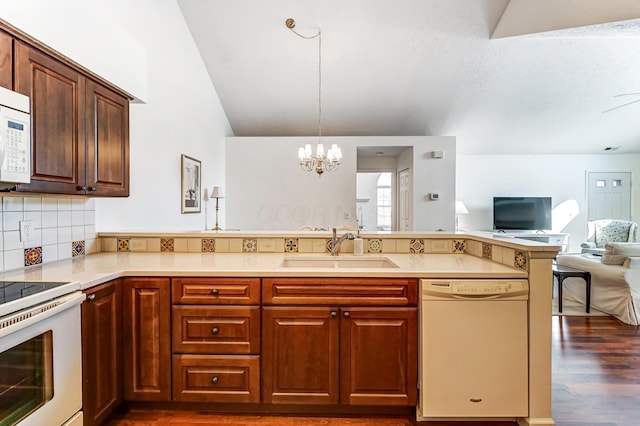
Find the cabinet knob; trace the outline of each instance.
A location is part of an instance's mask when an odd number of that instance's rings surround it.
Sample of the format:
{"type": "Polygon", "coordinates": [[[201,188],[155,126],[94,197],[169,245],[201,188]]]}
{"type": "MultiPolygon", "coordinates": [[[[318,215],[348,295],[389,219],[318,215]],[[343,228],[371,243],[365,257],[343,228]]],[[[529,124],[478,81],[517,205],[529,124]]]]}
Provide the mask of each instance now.
{"type": "Polygon", "coordinates": [[[345,318],[349,318],[350,316],[350,312],[346,311],[343,313],[343,315],[345,318]]]}
{"type": "Polygon", "coordinates": [[[337,313],[336,311],[331,311],[330,315],[332,319],[333,318],[336,318],[338,314],[337,313]]]}
{"type": "Polygon", "coordinates": [[[94,301],[96,298],[96,294],[90,294],[87,298],[88,301],[94,301]]]}
{"type": "Polygon", "coordinates": [[[218,295],[218,291],[219,293],[218,289],[211,289],[211,294],[214,295],[218,295]]]}
{"type": "Polygon", "coordinates": [[[474,397],[475,398],[470,398],[470,402],[477,403],[482,402],[482,398],[478,398],[474,397]]]}
{"type": "Polygon", "coordinates": [[[213,327],[211,331],[212,334],[217,334],[219,331],[218,327],[213,327]]]}
{"type": "Polygon", "coordinates": [[[77,189],[81,191],[86,191],[87,189],[87,187],[85,186],[78,186],[77,189]]]}
{"type": "Polygon", "coordinates": [[[219,377],[215,376],[211,379],[211,383],[214,384],[216,384],[218,382],[218,378],[219,377]]]}
{"type": "Polygon", "coordinates": [[[93,186],[88,189],[91,191],[97,191],[97,188],[94,186],[93,186]]]}

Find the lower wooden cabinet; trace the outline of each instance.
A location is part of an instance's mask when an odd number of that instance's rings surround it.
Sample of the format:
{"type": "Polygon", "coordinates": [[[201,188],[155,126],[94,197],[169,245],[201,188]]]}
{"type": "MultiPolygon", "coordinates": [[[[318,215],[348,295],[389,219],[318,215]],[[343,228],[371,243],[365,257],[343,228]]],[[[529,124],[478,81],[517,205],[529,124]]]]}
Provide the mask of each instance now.
{"type": "Polygon", "coordinates": [[[100,424],[122,400],[130,401],[274,404],[323,406],[344,411],[345,406],[381,407],[385,406],[414,407],[417,401],[417,280],[397,279],[263,279],[261,300],[259,279],[233,278],[192,278],[128,277],[90,289],[82,312],[85,425],[100,424]]]}
{"type": "Polygon", "coordinates": [[[357,307],[341,308],[340,347],[340,400],[342,404],[359,405],[413,406],[417,403],[418,349],[417,341],[418,316],[416,307],[396,308],[372,307],[363,308],[357,307]]]}
{"type": "Polygon", "coordinates": [[[173,378],[173,400],[178,401],[238,403],[260,403],[260,357],[256,355],[239,356],[215,355],[174,355],[172,364],[173,378]]]}
{"type": "Polygon", "coordinates": [[[135,278],[125,278],[123,282],[123,329],[124,391],[124,400],[139,401],[171,401],[171,323],[170,278],[135,278]]]}
{"type": "Polygon", "coordinates": [[[81,308],[82,314],[82,353],[84,426],[100,425],[119,405],[122,400],[122,280],[118,279],[89,289],[85,292],[87,297],[81,308]]]}
{"type": "Polygon", "coordinates": [[[417,308],[353,307],[330,308],[326,307],[263,307],[263,341],[262,360],[263,402],[281,404],[325,404],[413,406],[417,403],[417,308]]]}

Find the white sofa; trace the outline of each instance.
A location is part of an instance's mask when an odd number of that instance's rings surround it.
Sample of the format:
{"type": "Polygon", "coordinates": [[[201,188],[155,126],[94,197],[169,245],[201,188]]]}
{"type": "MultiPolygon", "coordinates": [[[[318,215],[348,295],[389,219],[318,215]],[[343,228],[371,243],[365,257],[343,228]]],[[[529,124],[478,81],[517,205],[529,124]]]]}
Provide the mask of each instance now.
{"type": "MultiPolygon", "coordinates": [[[[591,307],[611,315],[628,324],[635,325],[640,325],[640,244],[633,244],[616,243],[607,245],[607,251],[603,257],[592,254],[576,254],[558,255],[557,264],[591,272],[591,307]],[[619,251],[615,251],[616,247],[620,247],[619,251]]],[[[564,299],[586,304],[586,288],[584,280],[580,278],[568,278],[564,279],[563,294],[564,299]]]]}

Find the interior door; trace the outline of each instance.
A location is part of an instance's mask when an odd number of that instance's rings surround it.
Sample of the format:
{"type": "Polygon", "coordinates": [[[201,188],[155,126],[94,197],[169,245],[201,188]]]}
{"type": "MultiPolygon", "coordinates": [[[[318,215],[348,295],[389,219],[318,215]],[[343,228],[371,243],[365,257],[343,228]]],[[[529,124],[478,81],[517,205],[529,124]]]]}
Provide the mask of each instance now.
{"type": "Polygon", "coordinates": [[[631,220],[631,172],[588,172],[587,181],[588,195],[588,220],[607,219],[616,219],[631,220]]]}
{"type": "Polygon", "coordinates": [[[399,230],[404,231],[411,230],[411,224],[412,220],[411,213],[411,178],[409,169],[403,169],[398,174],[398,218],[399,230]]]}

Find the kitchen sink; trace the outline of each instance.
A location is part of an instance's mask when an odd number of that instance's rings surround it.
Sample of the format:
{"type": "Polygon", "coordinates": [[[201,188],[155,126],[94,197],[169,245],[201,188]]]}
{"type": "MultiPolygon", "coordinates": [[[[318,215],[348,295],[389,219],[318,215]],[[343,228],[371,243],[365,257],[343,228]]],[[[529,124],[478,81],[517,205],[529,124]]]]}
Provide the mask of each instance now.
{"type": "Polygon", "coordinates": [[[280,267],[289,268],[378,268],[398,268],[398,265],[386,257],[371,257],[349,256],[320,256],[316,257],[295,257],[285,258],[280,265],[280,267]]]}

